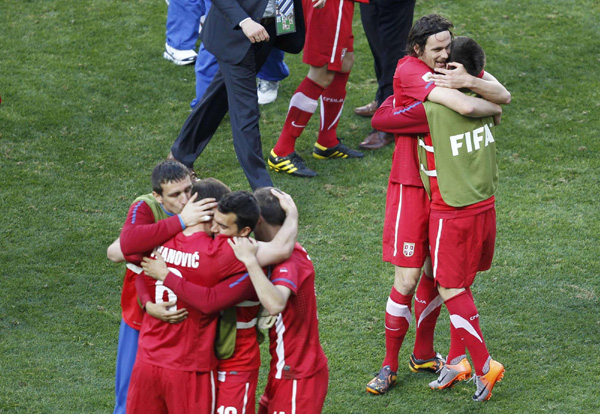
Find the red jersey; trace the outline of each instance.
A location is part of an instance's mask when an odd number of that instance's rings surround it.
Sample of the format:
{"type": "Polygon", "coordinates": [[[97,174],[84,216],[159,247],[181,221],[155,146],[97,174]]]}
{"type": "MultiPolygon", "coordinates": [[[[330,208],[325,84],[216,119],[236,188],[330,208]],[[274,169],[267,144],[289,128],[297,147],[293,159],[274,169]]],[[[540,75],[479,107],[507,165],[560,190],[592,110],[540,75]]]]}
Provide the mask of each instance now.
{"type": "MultiPolygon", "coordinates": [[[[161,282],[143,275],[146,287],[154,298],[154,302],[176,301],[177,308],[188,308],[189,315],[183,322],[176,324],[165,323],[148,315],[144,316],[138,344],[138,358],[149,363],[171,369],[186,371],[196,371],[205,372],[216,368],[217,362],[214,352],[214,346],[218,314],[204,314],[179,297],[161,282]]],[[[169,268],[169,277],[181,277],[188,283],[210,288],[224,278],[245,269],[244,265],[236,259],[234,254],[227,242],[227,237],[219,236],[213,240],[211,236],[203,232],[198,232],[190,235],[180,234],[163,244],[159,249],[169,268]]],[[[140,292],[144,304],[149,298],[140,292]]]]}
{"type": "MultiPolygon", "coordinates": [[[[406,56],[399,60],[393,80],[395,107],[412,113],[417,112],[417,117],[421,116],[426,119],[424,109],[422,104],[426,99],[429,93],[436,87],[433,81],[429,81],[432,71],[428,66],[418,58],[411,56],[406,56]]],[[[422,187],[419,171],[416,136],[396,134],[396,146],[394,151],[390,176],[390,181],[402,184],[422,187]]]]}
{"type": "Polygon", "coordinates": [[[315,272],[312,262],[307,253],[300,244],[296,243],[294,250],[290,258],[273,268],[270,276],[272,284],[288,287],[292,292],[285,308],[278,316],[275,325],[269,330],[271,361],[271,372],[278,379],[296,379],[310,377],[322,368],[327,365],[327,359],[320,344],[319,338],[315,284],[315,272]]]}
{"type": "Polygon", "coordinates": [[[120,234],[120,245],[125,258],[129,262],[124,278],[121,296],[122,317],[125,323],[132,328],[139,330],[141,326],[144,313],[137,301],[135,282],[137,275],[143,271],[137,264],[141,261],[144,252],[150,251],[155,247],[182,231],[183,227],[178,217],[163,210],[165,219],[155,218],[153,211],[145,201],[137,200],[130,206],[127,217],[120,234]]]}

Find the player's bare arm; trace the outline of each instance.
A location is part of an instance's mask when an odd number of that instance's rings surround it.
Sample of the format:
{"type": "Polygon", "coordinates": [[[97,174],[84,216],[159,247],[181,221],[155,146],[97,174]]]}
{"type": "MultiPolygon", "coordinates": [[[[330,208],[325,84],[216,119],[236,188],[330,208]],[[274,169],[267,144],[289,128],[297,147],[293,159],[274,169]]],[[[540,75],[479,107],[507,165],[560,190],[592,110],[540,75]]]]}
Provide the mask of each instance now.
{"type": "Polygon", "coordinates": [[[258,247],[257,243],[254,239],[234,237],[228,241],[236,256],[246,267],[253,285],[260,301],[264,308],[272,315],[276,315],[284,310],[291,292],[289,288],[273,285],[267,277],[259,264],[255,255],[258,247]]]}
{"type": "Polygon", "coordinates": [[[493,116],[503,113],[500,105],[494,103],[481,98],[470,96],[463,93],[458,90],[441,87],[435,87],[427,97],[429,101],[441,104],[455,111],[464,116],[478,118],[488,116],[493,116]]]}
{"type": "Polygon", "coordinates": [[[275,237],[269,242],[258,242],[258,249],[256,255],[258,263],[261,266],[282,262],[291,256],[296,241],[298,228],[298,210],[292,198],[289,194],[273,189],[271,189],[272,194],[277,197],[283,210],[286,214],[286,219],[275,237]]]}
{"type": "Polygon", "coordinates": [[[497,104],[509,104],[511,100],[511,94],[495,77],[485,71],[483,78],[479,78],[468,73],[461,63],[453,62],[447,63],[447,68],[435,68],[436,73],[431,76],[431,80],[435,82],[436,86],[453,89],[467,88],[485,99],[497,104]]]}
{"type": "Polygon", "coordinates": [[[125,262],[125,258],[122,252],[120,245],[120,238],[117,238],[107,249],[107,258],[111,261],[115,263],[125,262]]]}
{"type": "Polygon", "coordinates": [[[181,217],[186,227],[193,226],[200,223],[210,221],[214,213],[213,209],[217,206],[217,204],[214,198],[203,199],[195,203],[197,196],[197,194],[192,195],[180,214],[181,217]]]}

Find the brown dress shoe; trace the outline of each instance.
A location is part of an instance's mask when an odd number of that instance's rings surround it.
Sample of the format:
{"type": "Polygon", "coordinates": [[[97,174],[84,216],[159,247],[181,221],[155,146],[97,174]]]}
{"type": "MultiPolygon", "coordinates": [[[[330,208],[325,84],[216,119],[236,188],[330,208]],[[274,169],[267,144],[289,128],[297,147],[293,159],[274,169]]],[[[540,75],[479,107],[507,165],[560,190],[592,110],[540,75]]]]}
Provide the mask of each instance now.
{"type": "MultiPolygon", "coordinates": [[[[190,172],[190,176],[192,180],[192,182],[199,181],[200,179],[197,175],[194,169],[190,167],[188,167],[188,169],[190,172]]],[[[171,151],[170,151],[166,159],[166,160],[170,160],[177,161],[174,157],[171,151]]]]}
{"type": "Polygon", "coordinates": [[[366,138],[364,141],[359,144],[359,148],[369,150],[374,150],[382,148],[394,142],[394,138],[393,134],[388,133],[381,131],[373,130],[366,138]]]}
{"type": "Polygon", "coordinates": [[[378,107],[378,103],[375,99],[374,101],[364,106],[359,107],[354,109],[354,112],[358,115],[364,117],[372,117],[377,109],[378,107]]]}

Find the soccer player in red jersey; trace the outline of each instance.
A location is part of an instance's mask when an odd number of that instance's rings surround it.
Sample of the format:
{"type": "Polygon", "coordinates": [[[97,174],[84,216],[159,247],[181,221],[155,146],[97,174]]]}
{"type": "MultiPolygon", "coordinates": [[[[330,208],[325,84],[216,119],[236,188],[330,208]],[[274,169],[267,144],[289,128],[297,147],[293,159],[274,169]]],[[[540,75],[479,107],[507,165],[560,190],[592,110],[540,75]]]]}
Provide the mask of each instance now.
{"type": "Polygon", "coordinates": [[[268,162],[271,169],[295,176],[312,177],[318,174],[306,166],[303,159],[295,152],[296,139],[301,135],[317,107],[319,98],[321,102],[321,124],[318,137],[313,149],[313,157],[318,159],[339,158],[363,158],[363,153],[351,149],[341,143],[337,135],[337,128],[346,96],[346,86],[354,60],[352,25],[354,0],[328,0],[323,8],[313,8],[311,0],[303,0],[306,31],[305,44],[303,52],[303,62],[309,65],[308,74],[298,87],[291,99],[287,116],[282,131],[276,144],[269,154],[268,162]]]}
{"type": "MultiPolygon", "coordinates": [[[[415,346],[408,365],[412,371],[438,371],[446,361],[433,350],[433,338],[435,326],[442,302],[433,279],[428,247],[429,199],[421,181],[417,156],[417,145],[416,134],[395,134],[396,143],[388,186],[383,236],[383,260],[395,264],[395,280],[387,303],[385,321],[386,331],[386,354],[380,372],[367,386],[367,391],[378,395],[385,392],[397,381],[398,354],[411,320],[412,299],[416,287],[415,316],[417,327],[415,346]]],[[[407,46],[409,55],[400,60],[394,78],[394,97],[396,112],[409,119],[425,119],[423,103],[427,100],[445,105],[464,116],[478,117],[497,113],[500,107],[494,103],[504,103],[510,96],[504,87],[492,77],[471,81],[471,90],[492,102],[466,95],[455,89],[436,84],[434,72],[445,70],[452,39],[452,23],[439,15],[428,15],[417,20],[410,31],[407,46]]],[[[374,117],[372,124],[375,129],[389,131],[374,117]]]]}
{"type": "MultiPolygon", "coordinates": [[[[128,261],[121,296],[122,318],[119,335],[115,380],[115,403],[114,414],[124,414],[131,371],[136,357],[139,331],[144,313],[138,304],[135,288],[135,279],[142,269],[138,266],[144,252],[151,251],[153,247],[171,238],[188,226],[210,218],[214,205],[213,200],[203,200],[197,203],[188,203],[192,186],[189,170],[177,161],[164,161],[155,166],[152,173],[152,193],[137,198],[131,205],[120,237],[107,248],[107,257],[114,262],[128,261]]],[[[175,322],[185,319],[187,312],[184,308],[176,312],[167,312],[166,308],[174,304],[159,304],[149,303],[146,311],[159,319],[175,322]]]]}

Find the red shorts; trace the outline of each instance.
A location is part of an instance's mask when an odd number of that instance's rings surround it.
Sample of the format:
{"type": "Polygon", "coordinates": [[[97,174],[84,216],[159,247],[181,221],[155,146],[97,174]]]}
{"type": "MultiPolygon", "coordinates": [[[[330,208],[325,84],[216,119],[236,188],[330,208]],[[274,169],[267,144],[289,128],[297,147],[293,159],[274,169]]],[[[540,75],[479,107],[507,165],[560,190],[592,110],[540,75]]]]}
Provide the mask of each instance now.
{"type": "Polygon", "coordinates": [[[310,377],[297,379],[275,379],[270,371],[265,393],[262,396],[259,402],[259,414],[286,413],[306,414],[321,413],[327,392],[329,377],[328,367],[326,366],[310,377]]]}
{"type": "Polygon", "coordinates": [[[421,268],[426,258],[429,254],[428,245],[429,205],[429,198],[424,188],[389,182],[387,193],[385,218],[383,232],[383,260],[400,267],[413,268],[421,268]]]}
{"type": "Polygon", "coordinates": [[[126,410],[127,414],[161,414],[165,413],[174,414],[210,413],[214,411],[216,391],[216,372],[179,371],[157,366],[137,359],[132,372],[127,398],[126,410]]]}
{"type": "Polygon", "coordinates": [[[490,269],[493,257],[496,232],[496,213],[493,204],[492,207],[482,212],[465,217],[449,218],[442,212],[431,211],[430,226],[431,254],[434,278],[439,285],[445,288],[465,288],[471,286],[478,271],[484,271],[490,269]]]}
{"type": "Polygon", "coordinates": [[[342,60],[347,52],[353,52],[353,42],[352,25],[354,10],[354,2],[347,0],[328,0],[322,9],[314,9],[311,0],[303,0],[306,28],[305,43],[303,53],[303,62],[312,66],[319,67],[327,65],[329,70],[339,72],[342,67],[342,60]]]}
{"type": "Polygon", "coordinates": [[[256,399],[255,397],[258,379],[258,369],[250,371],[235,371],[229,372],[219,371],[217,385],[217,413],[238,413],[255,414],[256,399]]]}

